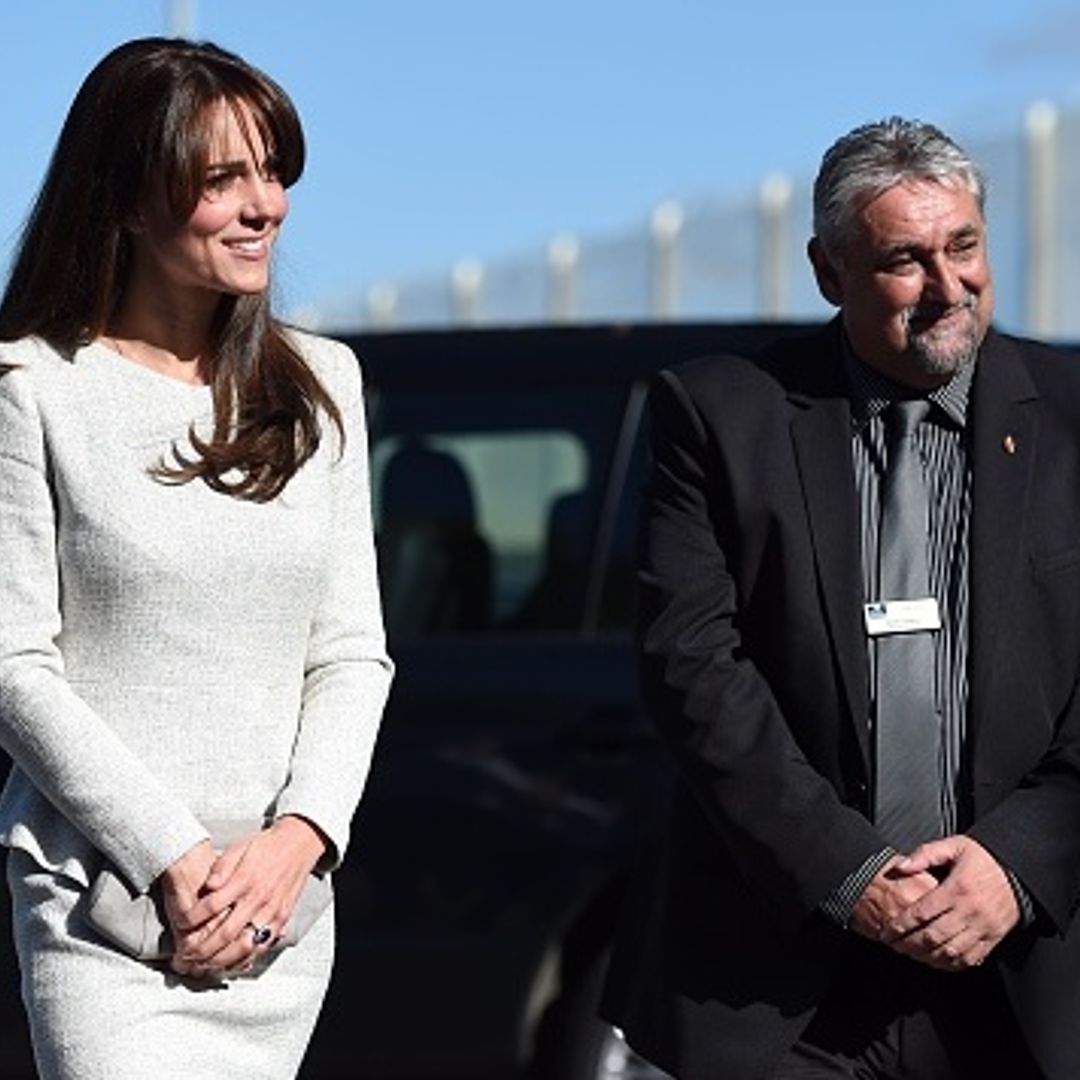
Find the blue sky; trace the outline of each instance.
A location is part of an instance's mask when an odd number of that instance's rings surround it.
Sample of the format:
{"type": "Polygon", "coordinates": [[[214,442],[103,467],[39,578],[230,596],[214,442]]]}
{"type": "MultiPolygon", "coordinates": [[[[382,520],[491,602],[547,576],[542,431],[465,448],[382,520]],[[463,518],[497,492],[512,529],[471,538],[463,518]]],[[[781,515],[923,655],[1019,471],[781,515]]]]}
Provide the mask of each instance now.
{"type": "MultiPolygon", "coordinates": [[[[592,236],[641,224],[657,200],[742,190],[772,170],[811,175],[826,144],[854,124],[894,112],[931,119],[960,136],[1017,128],[1026,103],[1042,97],[1063,105],[1080,103],[1080,4],[1049,0],[912,0],[901,6],[856,0],[756,3],[752,0],[351,0],[190,0],[196,34],[239,52],[281,81],[299,106],[309,139],[309,169],[294,192],[279,259],[279,283],[286,311],[327,300],[375,282],[441,269],[461,255],[489,259],[543,246],[558,230],[592,236]]],[[[0,258],[6,262],[71,97],[88,69],[109,48],[127,38],[163,32],[173,5],[159,0],[7,0],[0,7],[0,258]]]]}

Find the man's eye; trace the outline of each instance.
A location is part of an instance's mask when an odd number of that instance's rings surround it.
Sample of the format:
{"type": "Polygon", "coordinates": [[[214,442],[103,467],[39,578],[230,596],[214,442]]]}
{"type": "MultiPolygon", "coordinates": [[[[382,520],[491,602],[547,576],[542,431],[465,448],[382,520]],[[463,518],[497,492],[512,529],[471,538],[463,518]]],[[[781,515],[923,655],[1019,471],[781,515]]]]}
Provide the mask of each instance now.
{"type": "Polygon", "coordinates": [[[910,254],[900,254],[889,257],[883,264],[883,267],[887,272],[896,273],[908,271],[915,265],[915,261],[910,254]]]}

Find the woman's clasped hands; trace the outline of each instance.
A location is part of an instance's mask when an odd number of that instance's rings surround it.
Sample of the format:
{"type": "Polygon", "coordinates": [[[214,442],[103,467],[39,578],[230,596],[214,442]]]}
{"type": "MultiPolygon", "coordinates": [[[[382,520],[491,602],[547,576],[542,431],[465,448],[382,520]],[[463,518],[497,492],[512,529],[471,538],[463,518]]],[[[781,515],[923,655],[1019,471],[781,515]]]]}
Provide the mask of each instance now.
{"type": "Polygon", "coordinates": [[[264,830],[244,837],[221,852],[216,852],[208,840],[196,845],[167,868],[161,877],[165,909],[173,935],[174,951],[170,964],[175,973],[191,978],[241,974],[250,969],[260,955],[269,950],[283,933],[309,874],[326,851],[326,842],[319,830],[302,817],[285,815],[264,830]]]}

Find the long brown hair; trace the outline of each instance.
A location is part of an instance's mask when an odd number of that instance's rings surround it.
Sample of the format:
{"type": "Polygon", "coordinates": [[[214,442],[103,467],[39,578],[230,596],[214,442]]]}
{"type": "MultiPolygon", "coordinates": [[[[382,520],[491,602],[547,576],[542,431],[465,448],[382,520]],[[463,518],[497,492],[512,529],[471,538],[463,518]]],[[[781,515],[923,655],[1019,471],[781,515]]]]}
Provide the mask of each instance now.
{"type": "MultiPolygon", "coordinates": [[[[0,341],[36,334],[66,355],[105,332],[122,300],[132,264],[132,231],[145,200],[163,184],[168,208],[178,226],[189,218],[203,193],[210,148],[210,128],[205,119],[214,105],[246,106],[286,188],[302,174],[305,152],[302,128],[292,101],[274,81],[235,55],[212,44],[160,37],[128,41],[105,56],[85,79],[70,108],[41,187],[24,228],[0,307],[0,341]]],[[[196,453],[159,470],[160,477],[180,483],[199,478],[215,489],[242,498],[265,502],[277,495],[320,444],[320,409],[341,432],[341,417],[336,405],[271,314],[267,294],[221,297],[203,372],[214,393],[214,428],[209,440],[190,435],[196,453]]]]}

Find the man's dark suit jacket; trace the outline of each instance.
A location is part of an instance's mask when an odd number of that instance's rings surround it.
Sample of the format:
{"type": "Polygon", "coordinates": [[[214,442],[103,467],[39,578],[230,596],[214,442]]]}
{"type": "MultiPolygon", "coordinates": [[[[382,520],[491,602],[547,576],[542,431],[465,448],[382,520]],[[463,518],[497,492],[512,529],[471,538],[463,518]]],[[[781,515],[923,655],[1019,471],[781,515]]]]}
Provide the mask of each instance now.
{"type": "MultiPolygon", "coordinates": [[[[616,945],[602,1010],[645,1055],[683,1080],[764,1078],[804,1028],[846,948],[883,949],[829,923],[817,908],[844,878],[885,845],[869,820],[872,769],[860,547],[847,384],[836,321],[818,333],[779,344],[757,361],[728,357],[701,359],[658,377],[652,393],[654,460],[643,509],[640,584],[640,663],[645,698],[678,768],[668,827],[616,945]]],[[[1080,935],[1072,919],[1080,891],[1080,358],[990,331],[978,357],[967,434],[972,475],[970,681],[964,830],[1016,873],[1035,901],[1037,921],[1011,933],[991,956],[1031,1046],[1049,1077],[1080,1078],[1080,935]]]]}

